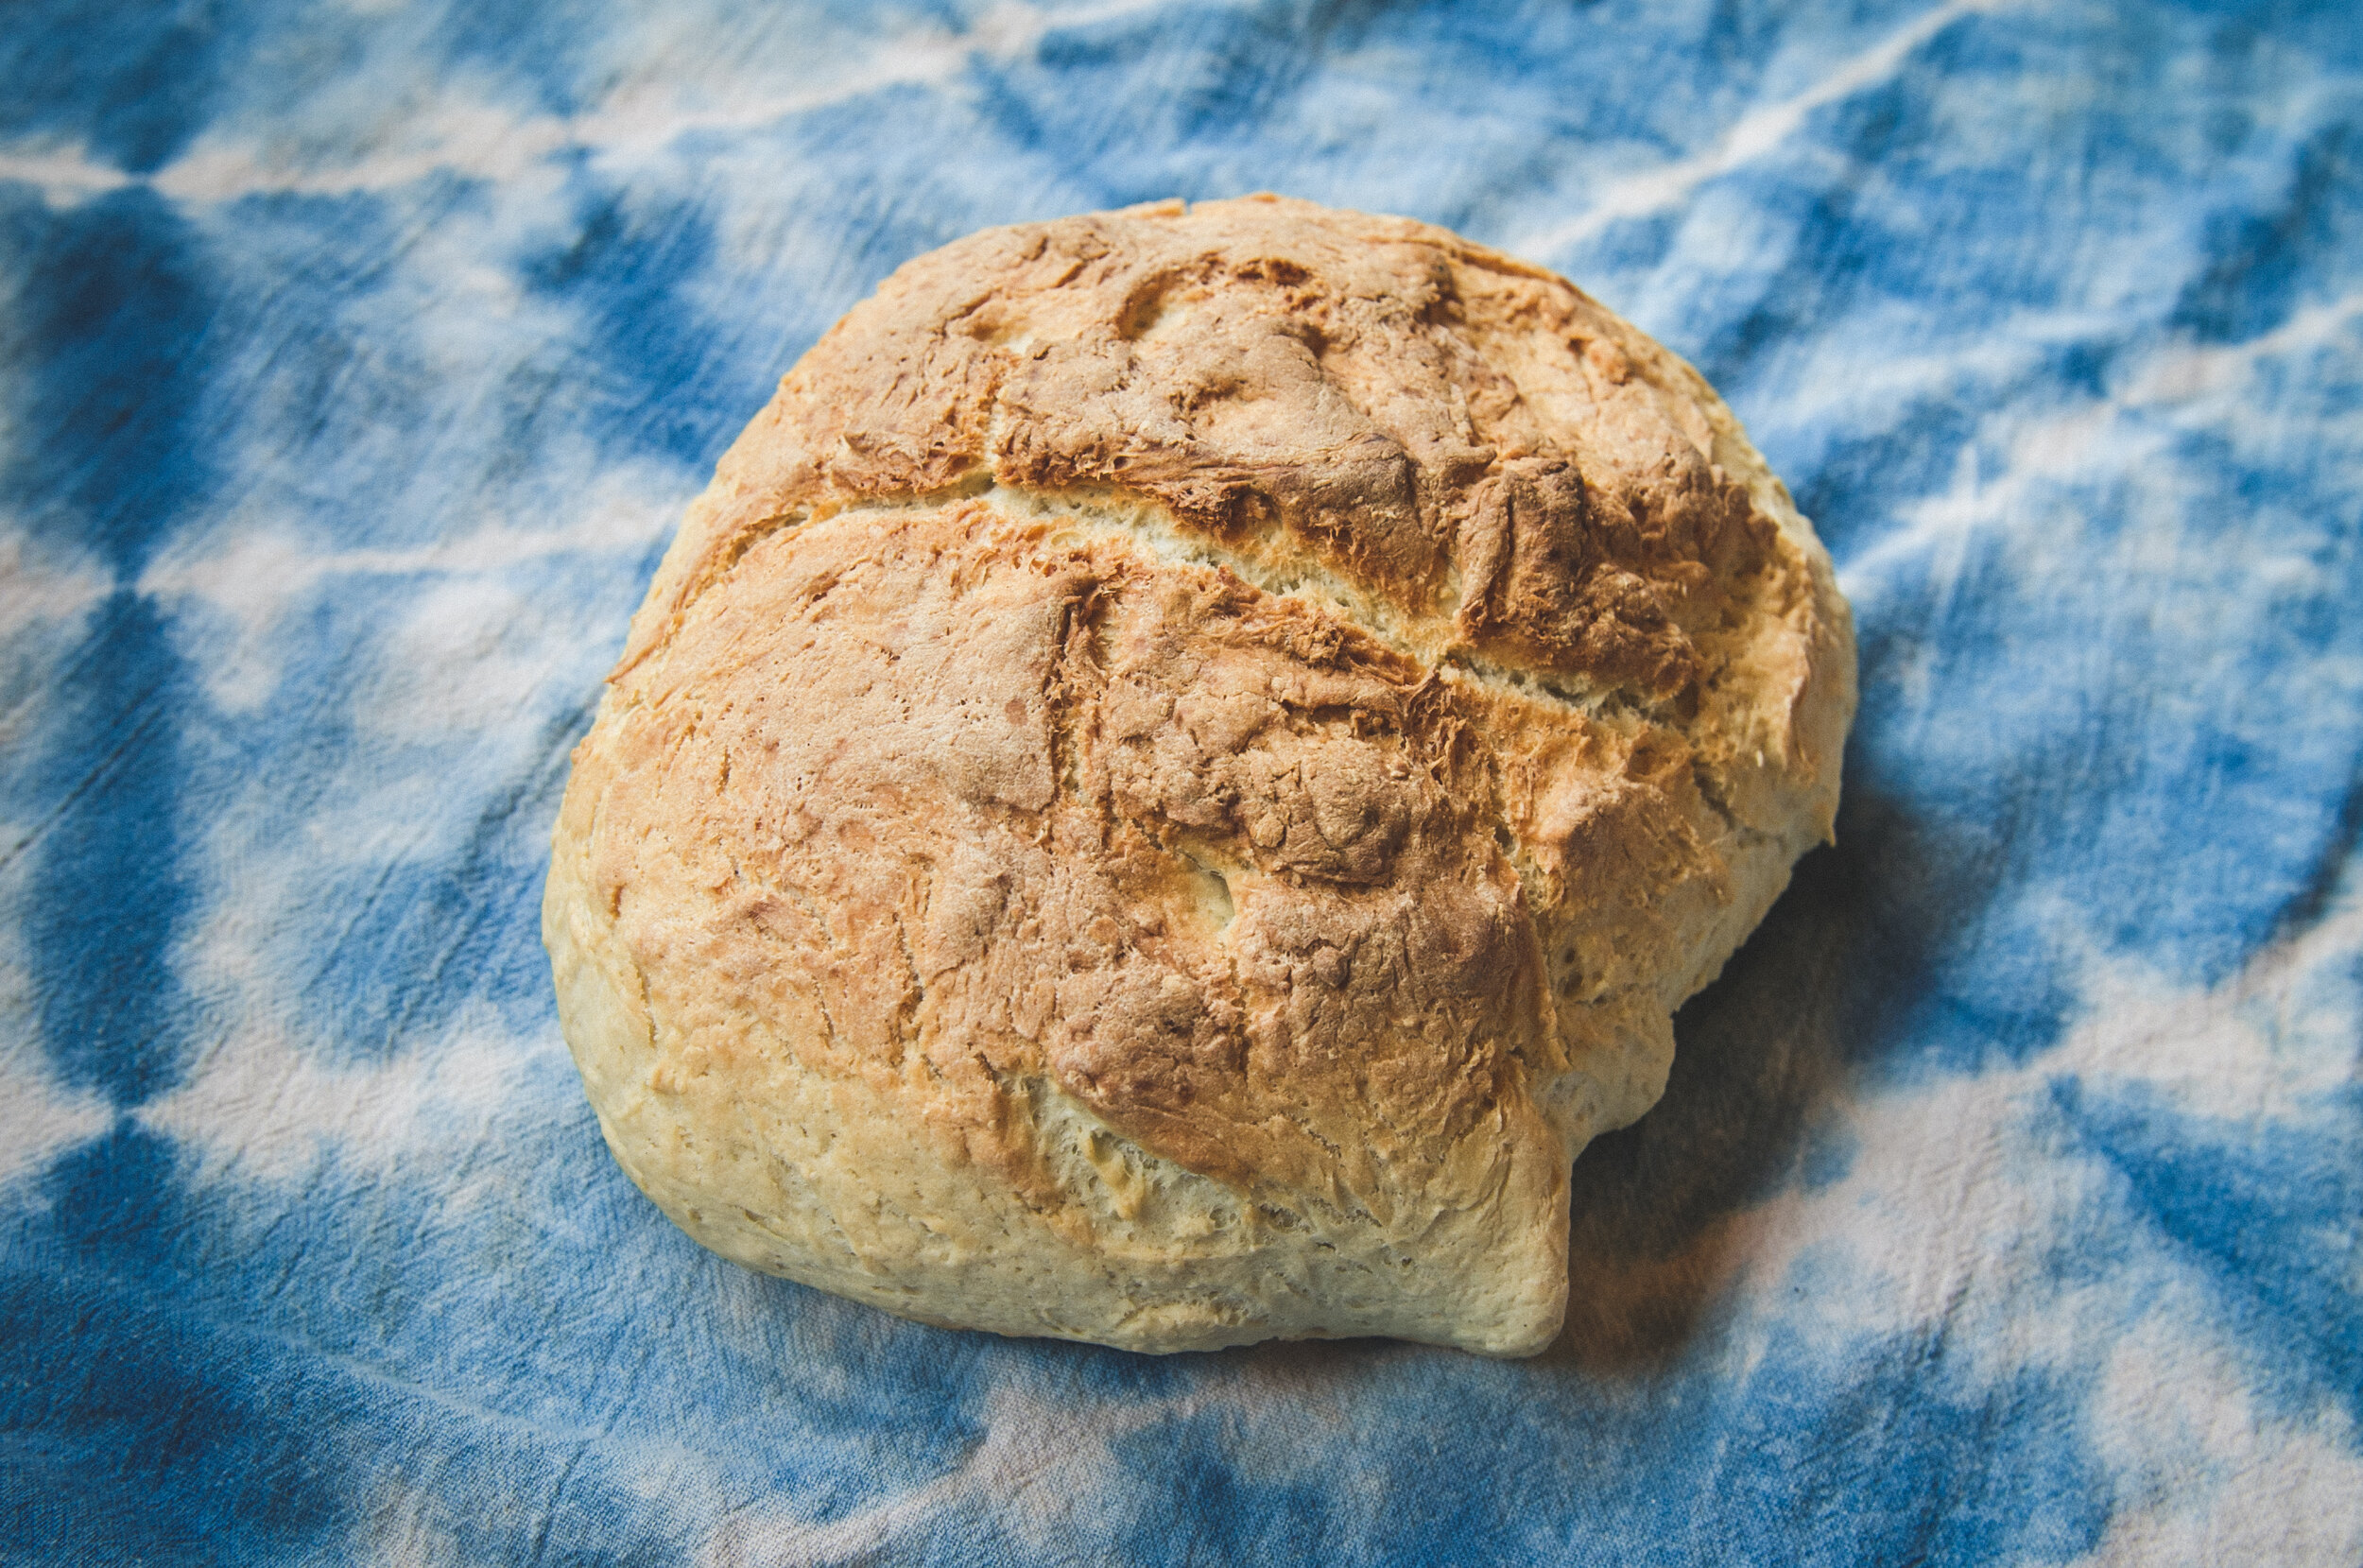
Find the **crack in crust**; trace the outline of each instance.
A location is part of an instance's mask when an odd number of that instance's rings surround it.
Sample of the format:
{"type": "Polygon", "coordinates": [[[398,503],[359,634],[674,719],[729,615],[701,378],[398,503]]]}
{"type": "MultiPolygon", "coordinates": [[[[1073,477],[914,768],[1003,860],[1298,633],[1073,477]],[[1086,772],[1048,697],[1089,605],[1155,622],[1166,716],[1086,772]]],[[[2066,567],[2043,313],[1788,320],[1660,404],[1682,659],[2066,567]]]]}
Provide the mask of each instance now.
{"type": "MultiPolygon", "coordinates": [[[[1418,224],[1254,199],[1112,214],[983,233],[908,265],[811,351],[724,460],[653,584],[570,786],[545,920],[559,961],[631,970],[654,1064],[630,1104],[598,1087],[622,1070],[570,1035],[619,1157],[697,1234],[726,1244],[639,1144],[753,1127],[762,1095],[867,1094],[940,1163],[1078,1249],[1139,1248],[1213,1273],[1161,1296],[1133,1277],[1101,1308],[997,1318],[977,1292],[898,1276],[842,1211],[858,1188],[797,1166],[830,1222],[811,1233],[864,1261],[842,1280],[755,1212],[734,1255],[923,1316],[1171,1349],[1193,1335],[1402,1332],[1494,1350],[1537,1349],[1563,1307],[1564,1162],[1589,1136],[1639,1115],[1664,1085],[1673,1007],[1715,974],[1830,821],[1853,691],[1852,634],[1819,543],[1696,373],[1563,282],[1418,224]],[[1398,1281],[1375,1294],[1307,1277],[1261,1307],[1220,1260],[1302,1258],[1398,1281]]],[[[939,1235],[949,1209],[920,1197],[904,1218],[939,1235]]]]}

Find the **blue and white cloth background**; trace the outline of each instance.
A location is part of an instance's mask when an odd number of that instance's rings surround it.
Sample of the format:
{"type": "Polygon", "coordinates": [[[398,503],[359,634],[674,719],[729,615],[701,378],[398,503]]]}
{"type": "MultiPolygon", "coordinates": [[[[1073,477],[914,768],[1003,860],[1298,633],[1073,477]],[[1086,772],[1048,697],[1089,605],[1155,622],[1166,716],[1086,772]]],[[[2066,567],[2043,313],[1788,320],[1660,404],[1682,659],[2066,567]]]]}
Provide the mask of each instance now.
{"type": "Polygon", "coordinates": [[[0,1560],[34,1563],[1248,1562],[2344,1563],[2363,1560],[2363,889],[2354,861],[2363,736],[2363,30],[2346,5],[1225,3],[960,6],[23,0],[0,19],[0,1560]],[[1435,220],[1561,269],[1692,359],[1724,390],[1831,544],[1862,627],[1864,695],[1838,829],[1720,983],[1688,1008],[1664,1103],[1578,1163],[1572,1327],[1551,1354],[1519,1365],[1374,1341],[1156,1359],[910,1326],[704,1256],[634,1193],[603,1150],[554,1025],[535,904],[565,760],[679,508],[801,349],[899,261],[982,225],[1259,187],[1435,220]]]}

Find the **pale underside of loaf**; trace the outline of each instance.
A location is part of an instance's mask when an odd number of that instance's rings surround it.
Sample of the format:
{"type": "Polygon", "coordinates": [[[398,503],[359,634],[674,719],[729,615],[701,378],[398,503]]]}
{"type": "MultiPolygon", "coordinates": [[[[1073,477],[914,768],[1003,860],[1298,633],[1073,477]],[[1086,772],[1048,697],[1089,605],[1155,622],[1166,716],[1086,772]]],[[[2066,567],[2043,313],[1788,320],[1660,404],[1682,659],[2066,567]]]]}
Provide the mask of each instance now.
{"type": "Polygon", "coordinates": [[[1564,1316],[1568,1163],[1588,1139],[1639,1116],[1664,1089],[1675,1006],[1713,977],[1830,824],[1854,685],[1851,631],[1820,546],[1714,394],[1681,362],[1563,283],[1423,226],[1276,201],[1147,209],[980,235],[907,267],[799,364],[682,525],[582,747],[557,832],[543,917],[565,1032],[616,1159],[674,1220],[724,1255],[922,1320],[1172,1352],[1283,1336],[1394,1335],[1509,1355],[1542,1349],[1564,1316]]]}

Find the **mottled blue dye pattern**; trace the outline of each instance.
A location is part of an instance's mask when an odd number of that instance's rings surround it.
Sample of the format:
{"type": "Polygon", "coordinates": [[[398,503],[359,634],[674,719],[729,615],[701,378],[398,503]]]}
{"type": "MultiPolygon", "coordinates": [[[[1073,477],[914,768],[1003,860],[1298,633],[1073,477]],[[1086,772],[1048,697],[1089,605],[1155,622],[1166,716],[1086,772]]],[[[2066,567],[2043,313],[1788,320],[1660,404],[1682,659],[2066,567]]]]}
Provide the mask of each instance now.
{"type": "Polygon", "coordinates": [[[2338,1563],[2363,1562],[2363,34],[2347,5],[1113,3],[1087,5],[24,0],[0,26],[0,1561],[295,1563],[2338,1563]],[[1680,1028],[1664,1102],[1578,1163],[1569,1333],[1523,1365],[1378,1342],[1164,1358],[926,1330],[729,1266],[690,1245],[632,1190],[604,1152],[555,1030],[535,907],[565,760],[680,508],[794,355],[901,260],[987,223],[1265,188],[1437,220],[1562,269],[1693,359],[1723,388],[1831,544],[1861,624],[1864,692],[1838,833],[1680,1028]]]}

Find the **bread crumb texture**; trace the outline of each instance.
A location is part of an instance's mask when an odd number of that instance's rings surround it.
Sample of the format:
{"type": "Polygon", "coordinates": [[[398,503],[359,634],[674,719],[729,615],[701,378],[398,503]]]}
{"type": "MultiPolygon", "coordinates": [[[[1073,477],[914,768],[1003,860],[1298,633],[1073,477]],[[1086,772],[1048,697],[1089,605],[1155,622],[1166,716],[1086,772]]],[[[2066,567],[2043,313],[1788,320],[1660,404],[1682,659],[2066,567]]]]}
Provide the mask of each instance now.
{"type": "Polygon", "coordinates": [[[907,264],[818,343],[724,457],[664,560],[572,771],[543,908],[564,1029],[611,1147],[631,1178],[693,1236],[733,1259],[929,1322],[1174,1352],[1285,1336],[1394,1335],[1514,1356],[1547,1345],[1565,1314],[1568,1164],[1588,1139],[1641,1115],[1664,1085],[1674,1007],[1712,978],[1832,821],[1855,674],[1849,617],[1822,549],[1715,393],[1686,365],[1562,280],[1416,222],[1265,198],[1137,209],[985,232],[907,264]]]}

